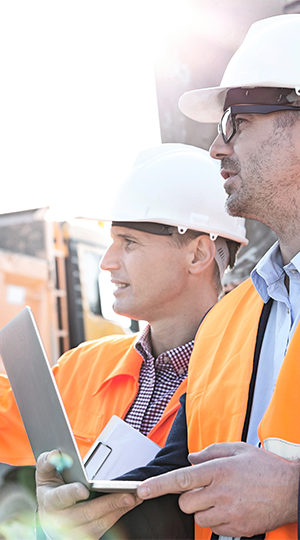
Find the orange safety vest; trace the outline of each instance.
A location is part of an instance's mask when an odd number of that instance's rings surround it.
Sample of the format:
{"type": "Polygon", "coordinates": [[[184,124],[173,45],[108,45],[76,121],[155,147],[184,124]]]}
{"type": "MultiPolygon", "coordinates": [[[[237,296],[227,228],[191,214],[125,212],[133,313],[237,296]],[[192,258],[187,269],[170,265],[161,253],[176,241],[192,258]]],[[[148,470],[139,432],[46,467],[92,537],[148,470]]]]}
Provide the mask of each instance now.
{"type": "MultiPolygon", "coordinates": [[[[207,315],[198,332],[189,367],[187,398],[187,419],[189,452],[198,452],[214,442],[235,442],[241,440],[247,405],[258,327],[263,305],[262,301],[249,279],[223,298],[207,315]]],[[[299,352],[300,348],[300,325],[298,325],[288,348],[275,388],[270,404],[258,428],[259,439],[265,448],[286,458],[300,458],[298,447],[292,445],[300,445],[300,394],[299,390],[300,374],[299,352]],[[294,455],[286,454],[284,449],[288,446],[293,447],[294,455]]],[[[297,539],[297,524],[290,524],[265,534],[268,540],[297,539]]],[[[210,538],[212,530],[196,526],[196,539],[206,540],[210,538]]]]}
{"type": "MultiPolygon", "coordinates": [[[[134,347],[136,335],[128,336],[111,336],[85,343],[72,350],[65,353],[53,368],[53,372],[67,412],[81,455],[85,455],[90,447],[114,413],[123,419],[138,393],[138,384],[142,358],[134,347]]],[[[29,465],[35,462],[8,380],[4,375],[0,375],[0,462],[5,462],[14,465],[29,465]]],[[[186,379],[180,385],[170,400],[157,424],[153,427],[148,436],[160,446],[164,445],[174,419],[180,405],[179,398],[186,390],[186,379]]]]}

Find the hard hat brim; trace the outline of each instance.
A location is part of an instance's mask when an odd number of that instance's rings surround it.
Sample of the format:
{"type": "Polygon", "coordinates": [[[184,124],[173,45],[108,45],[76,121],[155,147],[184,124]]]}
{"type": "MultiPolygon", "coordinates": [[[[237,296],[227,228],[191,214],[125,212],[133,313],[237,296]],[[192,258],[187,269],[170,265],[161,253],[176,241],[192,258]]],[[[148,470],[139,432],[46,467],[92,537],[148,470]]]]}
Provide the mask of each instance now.
{"type": "Polygon", "coordinates": [[[212,87],[194,90],[186,92],[180,97],[178,104],[180,111],[186,116],[196,121],[206,123],[218,123],[220,120],[223,113],[223,108],[228,87],[221,87],[212,87]]]}

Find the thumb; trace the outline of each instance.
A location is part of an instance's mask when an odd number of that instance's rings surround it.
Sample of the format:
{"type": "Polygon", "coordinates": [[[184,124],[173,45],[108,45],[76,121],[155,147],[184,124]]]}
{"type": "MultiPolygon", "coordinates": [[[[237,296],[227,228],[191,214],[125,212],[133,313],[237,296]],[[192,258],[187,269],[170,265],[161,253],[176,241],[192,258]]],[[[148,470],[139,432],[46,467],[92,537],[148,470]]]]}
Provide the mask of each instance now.
{"type": "Polygon", "coordinates": [[[57,483],[57,481],[63,482],[60,473],[63,469],[63,466],[58,466],[61,462],[63,458],[62,453],[58,450],[54,450],[50,452],[45,452],[41,454],[38,458],[36,466],[36,479],[37,485],[54,482],[57,483]]]}

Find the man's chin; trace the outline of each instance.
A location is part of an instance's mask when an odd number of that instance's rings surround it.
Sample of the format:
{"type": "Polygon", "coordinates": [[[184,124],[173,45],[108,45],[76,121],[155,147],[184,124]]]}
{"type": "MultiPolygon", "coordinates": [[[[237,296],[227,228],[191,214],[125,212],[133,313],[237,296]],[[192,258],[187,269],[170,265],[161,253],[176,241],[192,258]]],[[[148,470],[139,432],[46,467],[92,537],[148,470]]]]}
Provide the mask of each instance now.
{"type": "Polygon", "coordinates": [[[118,315],[120,315],[129,318],[133,320],[139,320],[141,319],[137,317],[135,313],[134,313],[129,309],[124,306],[122,307],[121,305],[115,304],[114,303],[113,308],[114,312],[118,315]]]}
{"type": "Polygon", "coordinates": [[[131,318],[128,314],[128,310],[127,310],[121,306],[116,303],[114,303],[112,307],[113,307],[113,311],[118,315],[126,316],[131,318]]]}
{"type": "Polygon", "coordinates": [[[236,197],[232,194],[233,195],[229,195],[226,201],[226,210],[228,214],[234,217],[245,217],[243,211],[240,204],[236,197]]]}

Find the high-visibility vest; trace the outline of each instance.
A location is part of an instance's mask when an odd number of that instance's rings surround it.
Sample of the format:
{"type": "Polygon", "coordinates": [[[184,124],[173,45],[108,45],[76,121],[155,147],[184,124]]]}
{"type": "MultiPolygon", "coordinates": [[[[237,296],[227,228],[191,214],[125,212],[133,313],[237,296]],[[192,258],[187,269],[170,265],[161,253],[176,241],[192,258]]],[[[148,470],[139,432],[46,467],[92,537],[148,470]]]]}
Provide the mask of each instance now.
{"type": "MultiPolygon", "coordinates": [[[[187,419],[189,452],[199,452],[212,443],[241,441],[247,406],[258,327],[263,305],[262,301],[249,279],[223,298],[207,315],[197,334],[194,349],[190,360],[187,395],[187,419]]],[[[270,404],[258,428],[260,442],[269,450],[288,459],[300,459],[300,423],[299,419],[300,403],[300,323],[296,329],[287,351],[270,404]]],[[[291,524],[265,534],[268,540],[297,539],[297,524],[291,524]]],[[[196,539],[209,540],[212,530],[196,526],[196,539]]]]}
{"type": "MultiPolygon", "coordinates": [[[[142,358],[134,346],[137,336],[111,336],[83,344],[63,355],[57,365],[52,368],[81,454],[83,457],[113,414],[124,418],[138,392],[138,384],[142,358]]],[[[0,374],[0,462],[5,462],[14,465],[29,465],[35,462],[13,395],[6,377],[0,374]]],[[[180,405],[179,398],[186,390],[186,379],[180,385],[170,400],[157,424],[153,427],[148,436],[160,446],[164,445],[174,419],[180,405]]]]}

